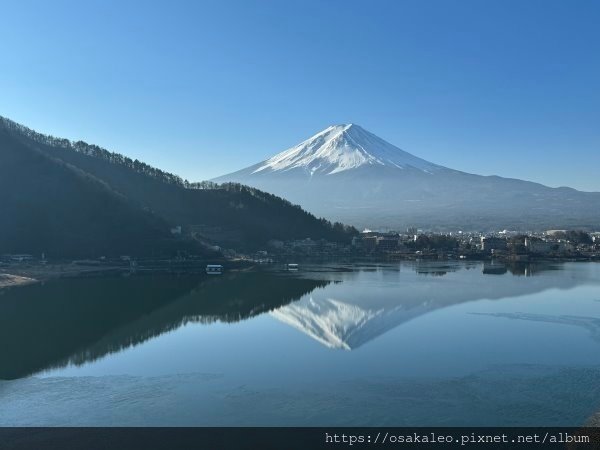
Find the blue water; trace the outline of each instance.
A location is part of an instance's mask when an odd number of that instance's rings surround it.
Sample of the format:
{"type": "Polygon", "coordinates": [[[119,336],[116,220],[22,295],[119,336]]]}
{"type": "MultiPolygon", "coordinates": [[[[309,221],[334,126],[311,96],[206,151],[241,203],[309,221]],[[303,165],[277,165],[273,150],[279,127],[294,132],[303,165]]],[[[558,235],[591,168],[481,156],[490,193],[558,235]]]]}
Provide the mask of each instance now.
{"type": "Polygon", "coordinates": [[[303,265],[298,273],[284,273],[273,269],[247,273],[232,273],[209,279],[186,276],[133,276],[128,278],[67,280],[13,289],[0,295],[0,357],[0,425],[294,425],[385,425],[505,425],[583,425],[600,407],[600,265],[591,263],[559,263],[509,267],[479,263],[406,263],[381,265],[303,265]]]}

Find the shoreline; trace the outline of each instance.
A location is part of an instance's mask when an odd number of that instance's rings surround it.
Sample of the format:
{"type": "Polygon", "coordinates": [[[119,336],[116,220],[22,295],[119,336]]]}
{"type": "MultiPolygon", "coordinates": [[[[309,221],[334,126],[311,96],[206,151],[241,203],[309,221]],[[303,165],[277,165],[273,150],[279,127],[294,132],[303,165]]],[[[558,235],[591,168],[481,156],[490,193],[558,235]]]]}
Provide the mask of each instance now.
{"type": "MultiPolygon", "coordinates": [[[[205,265],[211,262],[205,261],[183,262],[177,263],[158,263],[136,266],[112,264],[108,265],[95,265],[91,266],[68,263],[29,264],[23,265],[0,266],[0,290],[30,285],[61,278],[74,278],[111,275],[112,274],[147,274],[170,273],[204,274],[205,265]]],[[[361,263],[378,263],[387,264],[402,261],[421,261],[447,263],[451,262],[468,263],[479,262],[486,263],[495,262],[506,265],[515,264],[524,264],[572,262],[599,262],[596,260],[568,258],[558,258],[532,259],[528,261],[512,261],[504,259],[472,259],[464,260],[454,259],[420,258],[413,259],[360,257],[356,258],[312,258],[306,257],[293,258],[295,262],[308,263],[323,262],[344,264],[361,263]]],[[[256,267],[269,266],[275,266],[286,262],[280,261],[264,264],[248,260],[230,260],[218,262],[227,265],[227,271],[249,271],[256,267]]]]}
{"type": "MultiPolygon", "coordinates": [[[[61,262],[42,264],[29,264],[5,266],[0,266],[0,290],[7,288],[18,287],[45,282],[51,280],[63,278],[100,277],[109,275],[128,274],[184,273],[193,274],[205,274],[205,265],[215,261],[196,261],[192,263],[158,263],[132,266],[128,264],[86,265],[75,264],[68,262],[61,262]]],[[[255,264],[247,261],[232,260],[227,262],[217,261],[228,265],[228,271],[239,271],[250,270],[255,264]]]]}
{"type": "Polygon", "coordinates": [[[53,279],[69,277],[77,277],[93,275],[100,275],[110,272],[120,271],[123,268],[115,267],[100,267],[89,268],[68,264],[58,264],[16,266],[0,267],[0,289],[13,287],[17,287],[44,282],[53,279]]]}
{"type": "Polygon", "coordinates": [[[33,278],[16,275],[11,274],[7,273],[0,273],[0,289],[6,288],[17,287],[33,284],[41,281],[33,278]]]}

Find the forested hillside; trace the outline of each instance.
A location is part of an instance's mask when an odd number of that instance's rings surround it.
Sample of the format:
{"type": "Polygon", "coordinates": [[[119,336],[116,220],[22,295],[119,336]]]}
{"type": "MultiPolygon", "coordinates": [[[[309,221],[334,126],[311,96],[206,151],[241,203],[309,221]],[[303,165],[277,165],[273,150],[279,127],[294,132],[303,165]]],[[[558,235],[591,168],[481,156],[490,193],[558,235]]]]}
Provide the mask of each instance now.
{"type": "Polygon", "coordinates": [[[0,126],[0,253],[29,253],[39,255],[44,252],[50,258],[75,257],[110,256],[127,254],[146,255],[184,247],[172,238],[165,220],[141,209],[132,207],[126,198],[113,191],[109,186],[87,173],[15,140],[0,126]]]}
{"type": "Polygon", "coordinates": [[[3,118],[0,122],[0,198],[2,202],[0,218],[0,253],[7,252],[47,253],[51,255],[152,254],[174,251],[190,247],[197,252],[197,242],[239,249],[259,248],[271,239],[286,240],[310,237],[316,239],[322,238],[332,241],[348,241],[355,230],[317,218],[280,198],[249,187],[234,184],[192,183],[143,163],[83,142],[75,142],[43,135],[3,118]],[[182,226],[182,236],[171,236],[170,228],[182,226]]]}

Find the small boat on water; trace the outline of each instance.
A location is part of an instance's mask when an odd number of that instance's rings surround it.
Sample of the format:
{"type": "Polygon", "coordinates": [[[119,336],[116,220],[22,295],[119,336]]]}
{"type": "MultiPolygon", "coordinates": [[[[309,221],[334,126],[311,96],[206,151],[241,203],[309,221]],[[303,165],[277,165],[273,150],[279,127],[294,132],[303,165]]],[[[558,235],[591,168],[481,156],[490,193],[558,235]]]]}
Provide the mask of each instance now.
{"type": "Polygon", "coordinates": [[[299,269],[299,265],[295,263],[290,263],[285,265],[288,271],[298,271],[299,269]]]}
{"type": "Polygon", "coordinates": [[[214,264],[210,264],[206,266],[206,273],[210,275],[219,275],[223,273],[223,266],[221,265],[214,264]]]}

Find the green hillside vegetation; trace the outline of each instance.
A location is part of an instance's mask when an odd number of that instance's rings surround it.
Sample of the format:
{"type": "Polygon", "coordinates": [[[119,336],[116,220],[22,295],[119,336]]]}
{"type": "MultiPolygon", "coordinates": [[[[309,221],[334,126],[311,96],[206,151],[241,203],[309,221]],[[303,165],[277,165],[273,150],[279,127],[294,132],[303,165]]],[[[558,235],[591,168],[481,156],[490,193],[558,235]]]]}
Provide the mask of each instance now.
{"type": "Polygon", "coordinates": [[[0,197],[2,212],[0,216],[0,252],[46,253],[51,256],[91,256],[129,254],[138,255],[154,255],[171,253],[184,249],[198,253],[208,245],[247,250],[263,247],[270,239],[285,240],[309,238],[341,242],[347,242],[357,230],[319,219],[285,200],[259,190],[236,184],[192,183],[143,163],[83,142],[73,142],[40,134],[6,119],[0,118],[0,197]],[[169,230],[177,225],[182,227],[183,235],[174,237],[169,230]]]}

